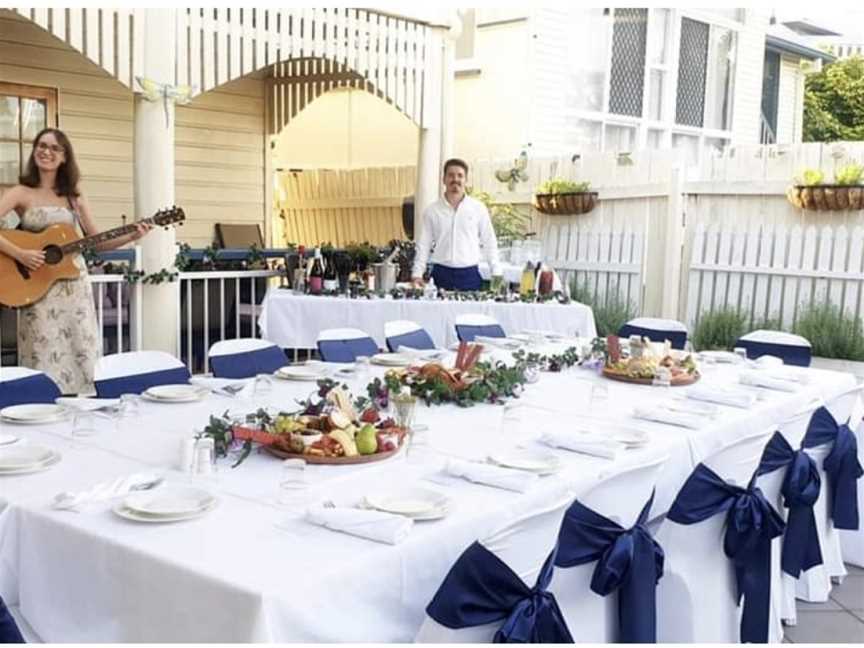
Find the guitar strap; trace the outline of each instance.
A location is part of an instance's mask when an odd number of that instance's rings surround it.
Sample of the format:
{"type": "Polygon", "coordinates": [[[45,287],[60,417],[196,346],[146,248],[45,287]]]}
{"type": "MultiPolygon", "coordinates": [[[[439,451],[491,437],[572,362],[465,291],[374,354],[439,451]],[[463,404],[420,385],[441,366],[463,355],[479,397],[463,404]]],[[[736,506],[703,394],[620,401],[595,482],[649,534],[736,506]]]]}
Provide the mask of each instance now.
{"type": "Polygon", "coordinates": [[[68,195],[67,199],[70,209],[74,216],[77,225],[82,234],[86,235],[80,220],[77,198],[73,195],[68,195]]]}

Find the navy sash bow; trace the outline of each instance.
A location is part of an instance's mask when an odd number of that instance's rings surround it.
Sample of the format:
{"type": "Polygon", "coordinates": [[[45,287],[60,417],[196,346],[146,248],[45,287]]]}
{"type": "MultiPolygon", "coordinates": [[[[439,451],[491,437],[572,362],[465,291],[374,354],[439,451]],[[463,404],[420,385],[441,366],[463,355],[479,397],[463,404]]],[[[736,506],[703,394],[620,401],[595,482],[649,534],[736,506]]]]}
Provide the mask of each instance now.
{"type": "Polygon", "coordinates": [[[617,643],[656,643],[656,586],[663,573],[664,555],[662,548],[652,537],[645,526],[654,497],[653,492],[634,526],[627,529],[586,507],[576,500],[569,508],[565,515],[559,535],[559,545],[555,566],[565,568],[597,561],[591,582],[591,590],[603,597],[618,590],[619,628],[617,643]]]}
{"type": "MultiPolygon", "coordinates": [[[[763,475],[785,467],[786,471],[781,488],[785,507],[790,509],[782,542],[781,566],[783,571],[795,578],[799,577],[801,572],[823,563],[813,506],[818,498],[821,486],[821,480],[815,460],[805,453],[803,449],[795,451],[781,433],[775,432],[764,451],[755,475],[763,475]]],[[[812,440],[806,436],[802,447],[812,447],[812,440]]]]}
{"type": "Polygon", "coordinates": [[[819,407],[814,414],[808,426],[807,436],[814,439],[813,446],[833,442],[833,447],[822,463],[827,476],[829,492],[831,494],[830,509],[834,527],[840,529],[855,530],[859,529],[859,515],[857,495],[857,480],[864,475],[864,471],[858,459],[857,440],[848,423],[839,425],[826,407],[819,407]]]}
{"type": "Polygon", "coordinates": [[[25,643],[25,642],[15,621],[8,610],[1,596],[0,599],[0,644],[25,643]]]}
{"type": "Polygon", "coordinates": [[[443,626],[454,629],[478,626],[498,621],[504,621],[494,637],[494,643],[573,643],[572,638],[553,594],[547,591],[554,567],[554,550],[544,563],[534,587],[530,588],[498,557],[478,542],[474,542],[460,557],[450,570],[426,610],[428,615],[443,626]]]}
{"type": "Polygon", "coordinates": [[[783,520],[767,501],[761,491],[751,483],[746,489],[728,484],[704,464],[699,464],[682,487],[668,515],[668,519],[680,524],[695,524],[726,511],[726,528],[724,538],[724,553],[733,563],[735,569],[739,606],[743,597],[744,606],[741,624],[741,641],[765,643],[768,638],[770,599],[771,540],[781,535],[785,526],[783,520]]]}
{"type": "Polygon", "coordinates": [[[50,377],[42,373],[38,373],[11,380],[0,382],[0,408],[13,405],[41,403],[54,403],[55,399],[61,395],[60,390],[50,377]]]}

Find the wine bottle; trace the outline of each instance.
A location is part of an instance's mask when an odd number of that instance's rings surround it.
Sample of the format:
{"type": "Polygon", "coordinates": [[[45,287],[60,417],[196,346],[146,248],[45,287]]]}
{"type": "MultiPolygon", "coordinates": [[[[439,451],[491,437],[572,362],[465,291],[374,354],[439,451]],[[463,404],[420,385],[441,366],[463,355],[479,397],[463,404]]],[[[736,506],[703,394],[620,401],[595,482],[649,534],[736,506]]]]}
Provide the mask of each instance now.
{"type": "Polygon", "coordinates": [[[316,247],[311,271],[309,277],[309,294],[317,295],[321,293],[323,286],[323,280],[324,272],[320,249],[316,247]]]}
{"type": "Polygon", "coordinates": [[[331,252],[325,259],[325,266],[323,278],[323,290],[328,293],[333,293],[337,291],[339,287],[335,264],[334,260],[334,256],[331,252]]]}

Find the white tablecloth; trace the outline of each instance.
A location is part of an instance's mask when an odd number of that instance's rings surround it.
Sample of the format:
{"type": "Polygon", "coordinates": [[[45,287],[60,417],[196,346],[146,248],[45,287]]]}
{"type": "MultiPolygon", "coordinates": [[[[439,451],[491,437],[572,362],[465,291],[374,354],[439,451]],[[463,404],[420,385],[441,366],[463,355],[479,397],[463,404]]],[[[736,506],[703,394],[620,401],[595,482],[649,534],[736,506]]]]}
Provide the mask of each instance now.
{"type": "MultiPolygon", "coordinates": [[[[287,519],[276,503],[280,462],[266,454],[254,454],[235,470],[223,459],[214,478],[193,478],[169,471],[168,482],[192,481],[214,490],[222,501],[214,511],[194,521],[160,525],[137,524],[115,516],[106,504],[81,513],[51,510],[48,503],[59,491],[78,490],[133,472],[174,465],[180,441],[205,424],[208,416],[230,409],[251,410],[260,405],[288,408],[315,388],[308,383],[276,382],[271,392],[252,403],[213,395],[201,402],[179,405],[143,403],[140,418],[120,423],[99,419],[99,434],[70,443],[68,422],[39,426],[3,426],[3,430],[58,449],[64,460],[45,472],[0,478],[0,595],[19,610],[42,639],[53,642],[202,642],[301,641],[410,642],[423,620],[424,607],[461,551],[505,518],[518,493],[461,482],[445,488],[456,504],[445,520],[415,524],[407,540],[393,547],[287,519]]],[[[491,451],[526,443],[549,426],[616,422],[647,431],[651,441],[644,449],[623,451],[615,462],[556,450],[564,468],[559,474],[541,479],[531,494],[568,483],[577,495],[610,470],[661,455],[669,455],[658,485],[653,513],[663,513],[695,464],[711,450],[778,421],[819,393],[827,399],[855,383],[850,375],[810,369],[813,380],[797,394],[770,392],[750,410],[728,408],[698,431],[633,420],[632,409],[680,393],[677,389],[618,384],[579,369],[546,375],[525,390],[522,422],[502,428],[502,406],[420,408],[417,421],[427,424],[436,455],[426,464],[409,464],[399,456],[381,463],[348,467],[324,466],[312,470],[312,495],[350,504],[370,490],[416,484],[441,489],[421,479],[449,456],[483,460],[491,451]],[[591,400],[592,386],[601,382],[608,388],[608,400],[591,400]]],[[[702,385],[723,384],[736,380],[736,369],[722,366],[705,375],[702,385]]]]}
{"type": "Polygon", "coordinates": [[[387,321],[404,319],[415,321],[425,328],[439,347],[447,346],[457,341],[454,325],[457,315],[472,313],[483,313],[493,316],[508,333],[517,333],[523,330],[540,330],[592,338],[597,334],[591,307],[575,302],[565,305],[556,303],[542,304],[410,300],[376,299],[359,299],[298,295],[283,289],[270,289],[266,295],[258,322],[262,337],[284,348],[315,349],[318,332],[324,329],[339,327],[355,327],[367,332],[374,338],[381,348],[385,348],[384,325],[387,321]]]}

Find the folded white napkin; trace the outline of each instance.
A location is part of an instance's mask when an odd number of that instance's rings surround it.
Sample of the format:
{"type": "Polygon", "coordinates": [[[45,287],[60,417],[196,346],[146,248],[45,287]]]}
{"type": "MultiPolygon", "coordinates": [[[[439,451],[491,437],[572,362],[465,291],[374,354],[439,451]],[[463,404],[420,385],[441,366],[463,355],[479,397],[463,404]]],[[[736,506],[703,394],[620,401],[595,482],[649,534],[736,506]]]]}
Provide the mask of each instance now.
{"type": "Polygon", "coordinates": [[[719,409],[714,405],[707,402],[695,402],[691,400],[674,398],[666,400],[659,404],[659,407],[666,410],[699,416],[715,417],[719,409]]]}
{"type": "Polygon", "coordinates": [[[636,407],[633,411],[633,416],[640,419],[664,423],[692,429],[698,429],[702,427],[706,420],[704,416],[700,416],[679,412],[672,411],[658,407],[636,407]]]}
{"type": "Polygon", "coordinates": [[[86,504],[110,500],[119,497],[124,496],[135,490],[143,490],[144,487],[161,483],[162,479],[159,475],[152,473],[136,473],[125,477],[118,478],[111,482],[105,482],[97,484],[91,488],[83,491],[59,493],[51,503],[52,508],[63,510],[74,510],[86,504]]]}
{"type": "Polygon", "coordinates": [[[800,388],[801,384],[795,381],[778,378],[759,371],[747,371],[739,373],[739,381],[741,384],[765,388],[778,391],[791,392],[796,392],[800,388]]]}
{"type": "Polygon", "coordinates": [[[306,521],[332,530],[338,531],[379,542],[394,545],[403,541],[408,535],[413,525],[413,520],[406,517],[380,511],[343,507],[329,508],[319,504],[309,508],[306,513],[306,521]]]}
{"type": "Polygon", "coordinates": [[[444,468],[444,474],[450,476],[464,479],[473,482],[518,492],[526,492],[538,479],[538,475],[530,472],[493,465],[453,459],[449,459],[444,468]]]}
{"type": "Polygon", "coordinates": [[[803,384],[809,384],[809,377],[803,369],[794,367],[787,367],[773,368],[773,367],[766,370],[762,370],[761,373],[773,379],[781,380],[803,384]]]}
{"type": "Polygon", "coordinates": [[[113,408],[119,406],[119,399],[107,398],[106,399],[82,397],[59,397],[54,400],[56,404],[80,410],[91,411],[113,408]]]}
{"type": "Polygon", "coordinates": [[[770,368],[776,368],[783,367],[784,363],[782,359],[778,357],[769,355],[764,355],[756,359],[754,363],[757,367],[765,369],[770,368]]]}
{"type": "Polygon", "coordinates": [[[696,400],[732,406],[746,409],[752,406],[757,400],[757,395],[752,392],[732,387],[710,387],[699,386],[690,388],[686,393],[686,397],[696,400]]]}
{"type": "Polygon", "coordinates": [[[620,443],[603,436],[589,433],[571,433],[552,431],[546,431],[540,437],[541,442],[551,447],[560,448],[579,453],[614,460],[618,451],[622,447],[620,443]]]}

